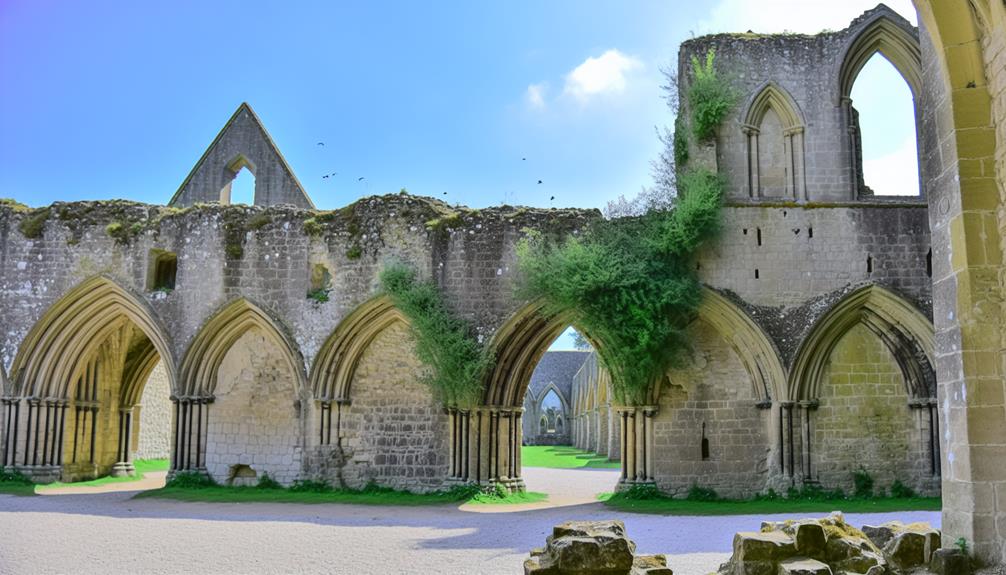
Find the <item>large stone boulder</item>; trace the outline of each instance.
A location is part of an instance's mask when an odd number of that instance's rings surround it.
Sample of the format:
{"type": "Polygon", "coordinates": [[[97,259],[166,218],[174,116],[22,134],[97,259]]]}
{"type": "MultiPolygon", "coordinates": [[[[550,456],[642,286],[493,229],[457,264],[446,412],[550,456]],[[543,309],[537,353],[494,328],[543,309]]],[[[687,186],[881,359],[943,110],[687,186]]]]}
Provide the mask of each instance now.
{"type": "Polygon", "coordinates": [[[524,564],[525,575],[672,575],[672,571],[666,566],[666,559],[663,555],[635,556],[635,544],[626,536],[624,524],[620,521],[570,521],[554,527],[553,532],[547,539],[545,548],[534,549],[524,564]]]}

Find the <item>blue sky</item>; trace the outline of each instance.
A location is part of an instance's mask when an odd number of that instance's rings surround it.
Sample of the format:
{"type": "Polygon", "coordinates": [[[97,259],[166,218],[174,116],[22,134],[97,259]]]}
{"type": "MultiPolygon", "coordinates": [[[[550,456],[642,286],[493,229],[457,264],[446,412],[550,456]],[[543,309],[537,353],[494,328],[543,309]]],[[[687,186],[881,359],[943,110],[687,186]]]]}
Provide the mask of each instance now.
{"type": "MultiPolygon", "coordinates": [[[[336,208],[365,195],[407,190],[477,207],[505,203],[544,206],[600,207],[621,194],[631,196],[650,183],[650,163],[661,148],[654,129],[674,122],[661,96],[662,68],[674,63],[679,43],[691,36],[715,31],[808,32],[841,28],[876,2],[816,0],[615,1],[399,2],[291,2],[174,0],[170,2],[0,0],[0,173],[0,194],[34,206],[69,200],[121,198],[164,204],[241,101],[250,102],[319,208],[336,208]]],[[[910,92],[888,63],[879,58],[865,69],[853,95],[865,126],[875,135],[864,140],[868,184],[903,193],[904,173],[916,174],[910,92]]],[[[888,4],[915,22],[909,0],[894,0],[888,4]]]]}
{"type": "MultiPolygon", "coordinates": [[[[660,148],[653,129],[673,122],[660,93],[660,68],[672,62],[681,39],[713,30],[806,31],[841,28],[873,2],[818,2],[815,10],[799,0],[692,2],[664,1],[617,2],[527,1],[476,3],[195,2],[187,0],[159,3],[91,1],[0,0],[0,185],[0,195],[38,206],[59,200],[122,198],[165,203],[234,109],[245,99],[254,107],[319,207],[336,208],[362,196],[402,189],[479,207],[498,203],[598,207],[621,194],[631,195],[650,183],[649,164],[660,148]],[[340,175],[323,181],[321,175],[335,171],[340,175]]],[[[879,151],[868,150],[867,158],[891,155],[905,146],[886,135],[879,151]]],[[[895,9],[909,10],[906,0],[895,9]]]]}

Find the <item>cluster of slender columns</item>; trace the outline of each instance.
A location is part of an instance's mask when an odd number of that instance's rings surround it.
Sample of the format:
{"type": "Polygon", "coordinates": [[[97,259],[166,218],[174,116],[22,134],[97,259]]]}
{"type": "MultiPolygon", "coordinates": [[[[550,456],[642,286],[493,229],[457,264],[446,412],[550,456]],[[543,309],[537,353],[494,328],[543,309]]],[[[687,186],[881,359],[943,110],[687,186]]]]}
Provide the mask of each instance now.
{"type": "Polygon", "coordinates": [[[172,471],[204,470],[210,406],[213,402],[213,396],[206,397],[173,397],[172,401],[174,405],[174,433],[172,471]]]}
{"type": "Polygon", "coordinates": [[[341,445],[340,438],[343,406],[349,403],[342,400],[323,400],[318,402],[319,426],[319,445],[341,445]]]}
{"type": "Polygon", "coordinates": [[[655,483],[654,467],[654,417],[657,412],[657,406],[643,406],[635,407],[626,406],[616,408],[616,412],[619,419],[621,448],[621,467],[620,486],[655,483]]]}
{"type": "Polygon", "coordinates": [[[469,410],[448,409],[451,448],[450,475],[451,480],[484,484],[499,483],[511,489],[522,489],[520,451],[523,435],[521,426],[522,408],[508,408],[492,406],[484,406],[469,410]]]}

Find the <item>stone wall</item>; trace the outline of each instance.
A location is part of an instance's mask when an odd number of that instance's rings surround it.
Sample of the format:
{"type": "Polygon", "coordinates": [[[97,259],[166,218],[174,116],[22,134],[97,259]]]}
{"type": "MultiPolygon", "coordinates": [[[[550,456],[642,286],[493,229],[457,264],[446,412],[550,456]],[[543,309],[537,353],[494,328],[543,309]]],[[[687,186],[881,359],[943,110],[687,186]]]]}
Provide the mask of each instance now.
{"type": "Polygon", "coordinates": [[[205,459],[207,472],[219,483],[241,482],[233,477],[239,466],[249,466],[259,480],[265,474],[287,486],[300,477],[302,448],[299,409],[296,390],[297,378],[273,341],[257,328],[253,328],[241,336],[229,350],[218,372],[214,403],[210,407],[205,459]]]}
{"type": "Polygon", "coordinates": [[[344,406],[340,440],[346,462],[341,478],[343,484],[352,488],[361,488],[372,482],[385,486],[416,491],[428,491],[440,488],[448,466],[448,420],[441,405],[434,397],[430,388],[418,379],[425,369],[412,353],[412,339],[405,325],[399,322],[384,330],[371,344],[363,355],[352,384],[349,407],[344,406]]]}
{"type": "Polygon", "coordinates": [[[654,442],[655,472],[658,486],[667,491],[683,495],[693,484],[714,489],[723,496],[748,496],[764,491],[771,473],[769,428],[772,412],[757,407],[752,382],[736,355],[717,332],[701,320],[688,328],[695,344],[690,367],[671,372],[660,396],[660,408],[654,423],[654,442]],[[703,457],[703,436],[708,442],[707,456],[703,457]]]}
{"type": "Polygon", "coordinates": [[[150,374],[145,385],[138,408],[138,416],[134,414],[138,423],[136,434],[134,459],[169,459],[171,454],[172,422],[172,404],[170,400],[171,392],[170,383],[163,364],[159,363],[150,374]]]}
{"type": "Polygon", "coordinates": [[[935,496],[939,491],[938,477],[934,477],[928,466],[928,421],[922,419],[923,411],[911,409],[904,379],[896,362],[882,342],[863,326],[856,326],[845,335],[832,353],[819,398],[820,405],[812,416],[811,476],[822,484],[843,489],[849,494],[853,488],[853,471],[862,470],[874,478],[876,490],[887,490],[896,479],[921,493],[935,496]]]}

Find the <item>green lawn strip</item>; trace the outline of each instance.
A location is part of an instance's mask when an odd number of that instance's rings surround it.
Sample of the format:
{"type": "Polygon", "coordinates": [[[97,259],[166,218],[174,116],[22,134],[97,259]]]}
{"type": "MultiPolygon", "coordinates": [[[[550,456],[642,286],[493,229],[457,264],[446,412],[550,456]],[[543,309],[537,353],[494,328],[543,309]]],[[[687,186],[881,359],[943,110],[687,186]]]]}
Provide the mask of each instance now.
{"type": "Polygon", "coordinates": [[[518,504],[544,502],[549,498],[546,493],[525,491],[525,492],[512,493],[502,498],[495,496],[481,494],[475,496],[466,502],[470,504],[483,505],[518,504]]]}
{"type": "Polygon", "coordinates": [[[165,459],[160,459],[156,460],[137,460],[133,462],[136,474],[132,476],[115,477],[109,476],[101,477],[93,480],[67,483],[61,482],[56,482],[38,486],[38,490],[44,490],[68,487],[80,487],[99,486],[108,484],[123,483],[138,481],[143,478],[145,473],[157,471],[166,471],[169,466],[169,461],[165,459]]]}
{"type": "Polygon", "coordinates": [[[490,505],[530,503],[546,500],[546,494],[536,492],[512,494],[502,497],[484,494],[472,495],[448,491],[423,494],[385,489],[313,491],[298,491],[287,489],[267,489],[256,487],[237,487],[214,486],[201,488],[183,487],[168,487],[139,493],[133,498],[159,498],[193,502],[242,503],[247,502],[319,504],[334,503],[391,506],[417,506],[468,503],[490,505]]]}
{"type": "Polygon", "coordinates": [[[939,511],[943,507],[939,497],[929,498],[826,499],[822,500],[789,500],[785,499],[763,500],[741,500],[699,501],[669,498],[635,499],[622,497],[612,493],[605,493],[597,496],[606,506],[619,511],[666,515],[683,515],[705,516],[728,515],[752,515],[806,513],[826,513],[838,510],[847,513],[872,513],[906,511],[939,511]]]}
{"type": "Polygon", "coordinates": [[[523,466],[532,467],[557,468],[567,469],[578,468],[619,468],[621,464],[617,461],[609,461],[606,456],[568,446],[521,446],[521,462],[523,466]]]}
{"type": "Polygon", "coordinates": [[[0,481],[0,494],[8,494],[22,496],[31,496],[35,495],[35,485],[30,483],[26,483],[7,481],[0,481]]]}

